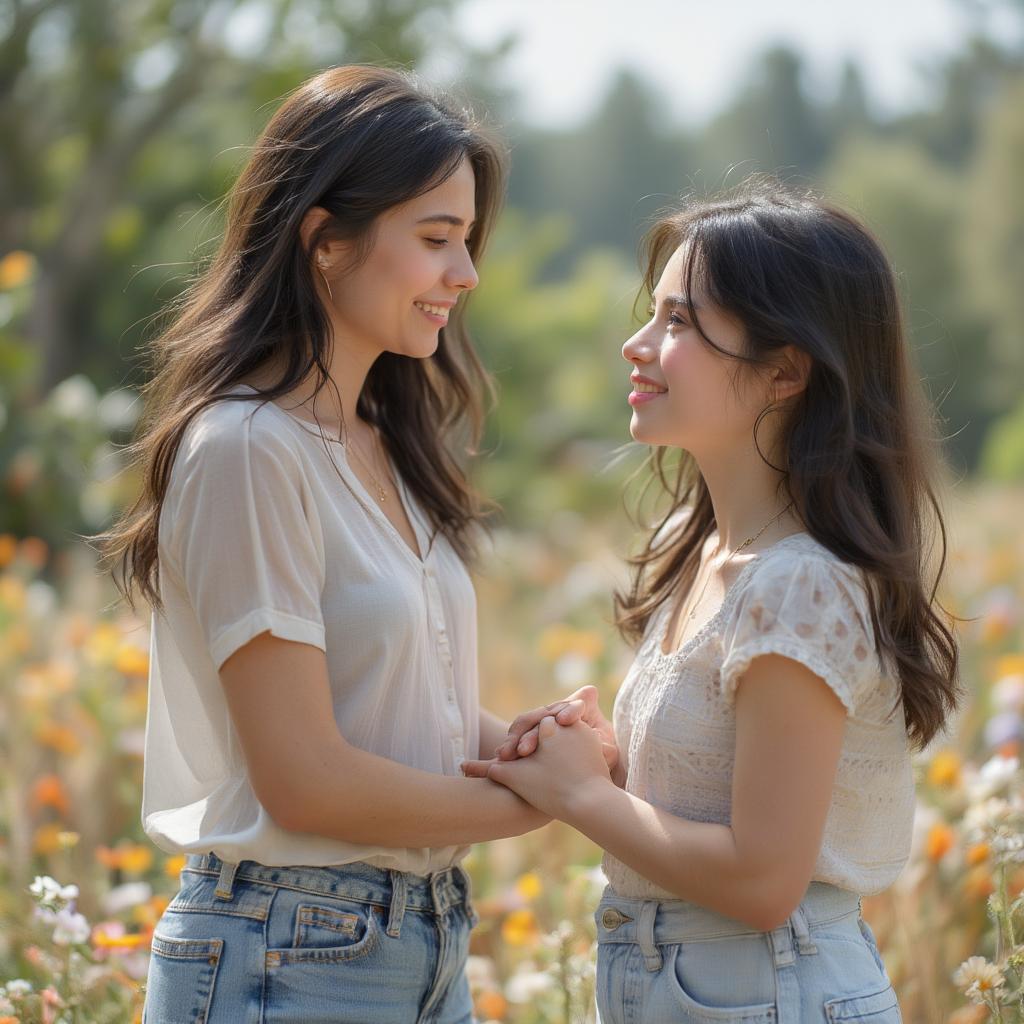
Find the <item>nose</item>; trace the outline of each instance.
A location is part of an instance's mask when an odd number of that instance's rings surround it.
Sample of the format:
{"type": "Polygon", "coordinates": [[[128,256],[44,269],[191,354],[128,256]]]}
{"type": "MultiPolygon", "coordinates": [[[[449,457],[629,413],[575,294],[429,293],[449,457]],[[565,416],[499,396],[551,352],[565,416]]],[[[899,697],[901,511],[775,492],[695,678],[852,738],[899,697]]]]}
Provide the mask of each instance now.
{"type": "Polygon", "coordinates": [[[479,282],[479,277],[470,254],[468,250],[462,247],[461,252],[457,251],[445,274],[445,284],[449,287],[470,290],[476,287],[479,282]]]}
{"type": "Polygon", "coordinates": [[[647,324],[624,343],[622,347],[622,355],[625,360],[636,365],[651,362],[656,356],[655,347],[648,338],[647,324]]]}

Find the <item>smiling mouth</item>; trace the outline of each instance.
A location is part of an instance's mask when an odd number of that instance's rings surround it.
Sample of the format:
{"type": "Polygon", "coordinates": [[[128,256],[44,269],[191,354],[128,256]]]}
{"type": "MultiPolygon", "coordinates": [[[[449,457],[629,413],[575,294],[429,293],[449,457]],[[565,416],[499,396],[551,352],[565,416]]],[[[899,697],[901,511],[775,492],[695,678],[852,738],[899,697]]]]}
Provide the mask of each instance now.
{"type": "Polygon", "coordinates": [[[667,389],[651,384],[639,381],[633,381],[633,389],[634,393],[643,394],[661,394],[666,393],[667,389]]]}
{"type": "Polygon", "coordinates": [[[446,324],[449,317],[450,310],[445,307],[417,301],[413,304],[432,320],[437,323],[446,324]]]}

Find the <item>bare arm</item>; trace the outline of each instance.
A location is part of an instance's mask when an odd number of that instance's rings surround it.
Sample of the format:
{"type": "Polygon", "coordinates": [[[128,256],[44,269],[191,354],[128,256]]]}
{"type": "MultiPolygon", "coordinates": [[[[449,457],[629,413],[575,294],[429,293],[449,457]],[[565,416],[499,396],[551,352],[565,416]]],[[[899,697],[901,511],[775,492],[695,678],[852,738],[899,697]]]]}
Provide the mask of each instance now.
{"type": "Polygon", "coordinates": [[[275,822],[287,830],[313,833],[350,842],[400,847],[459,845],[521,834],[543,825],[550,819],[508,790],[489,780],[447,776],[413,768],[356,748],[345,740],[334,722],[325,654],[315,646],[283,640],[265,631],[226,659],[219,672],[232,720],[241,742],[255,794],[275,822]]]}
{"type": "Polygon", "coordinates": [[[736,705],[736,752],[730,825],[695,822],[675,816],[615,787],[608,775],[595,734],[584,726],[558,727],[552,717],[541,726],[539,751],[528,757],[490,765],[490,774],[553,815],[565,820],[640,874],[674,894],[765,931],[783,923],[804,895],[819,853],[846,722],[846,708],[822,680],[796,661],[771,654],[755,658],[740,682],[736,705]]]}

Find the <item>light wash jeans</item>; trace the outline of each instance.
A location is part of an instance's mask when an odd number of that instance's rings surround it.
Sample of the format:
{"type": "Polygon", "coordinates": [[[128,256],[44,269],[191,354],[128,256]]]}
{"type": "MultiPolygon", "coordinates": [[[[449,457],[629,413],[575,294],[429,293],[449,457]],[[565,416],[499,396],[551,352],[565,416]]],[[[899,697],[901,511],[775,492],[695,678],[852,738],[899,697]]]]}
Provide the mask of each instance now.
{"type": "Polygon", "coordinates": [[[902,1024],[897,999],[869,926],[862,918],[860,896],[825,883],[812,882],[801,902],[785,924],[767,933],[682,900],[657,901],[619,898],[608,886],[595,914],[598,936],[596,993],[600,1024],[817,1024],[824,1022],[902,1024]]]}
{"type": "Polygon", "coordinates": [[[469,898],[469,880],[461,866],[424,876],[380,869],[363,863],[332,867],[267,867],[248,860],[234,866],[210,854],[187,857],[181,888],[160,919],[153,938],[143,1024],[341,1024],[471,1024],[472,1003],[464,971],[470,930],[477,920],[469,898]]]}

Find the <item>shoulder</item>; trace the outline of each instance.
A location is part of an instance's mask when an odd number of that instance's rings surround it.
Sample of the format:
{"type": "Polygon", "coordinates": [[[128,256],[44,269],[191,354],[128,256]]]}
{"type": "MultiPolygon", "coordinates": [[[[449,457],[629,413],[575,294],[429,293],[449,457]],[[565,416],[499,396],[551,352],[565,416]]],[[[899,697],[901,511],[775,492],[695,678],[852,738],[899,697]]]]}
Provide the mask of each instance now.
{"type": "Polygon", "coordinates": [[[800,615],[805,620],[810,614],[819,622],[826,616],[841,619],[865,633],[871,632],[870,604],[866,579],[863,570],[841,558],[808,533],[787,538],[786,542],[768,550],[750,565],[748,574],[739,587],[737,605],[763,607],[768,617],[800,615]]]}
{"type": "Polygon", "coordinates": [[[267,473],[297,481],[302,476],[301,443],[294,435],[288,417],[271,405],[261,405],[257,399],[246,398],[217,401],[203,408],[185,425],[171,477],[193,478],[199,475],[206,479],[214,476],[226,484],[242,475],[267,473]]]}

